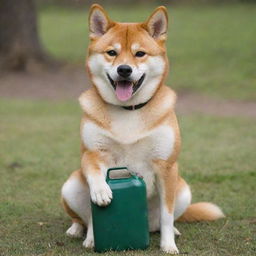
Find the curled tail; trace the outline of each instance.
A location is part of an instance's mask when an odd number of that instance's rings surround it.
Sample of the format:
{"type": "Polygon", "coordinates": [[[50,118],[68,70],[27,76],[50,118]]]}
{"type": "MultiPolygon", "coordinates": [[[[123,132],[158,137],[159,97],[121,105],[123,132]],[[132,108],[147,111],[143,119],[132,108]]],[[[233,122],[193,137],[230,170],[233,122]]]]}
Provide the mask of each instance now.
{"type": "Polygon", "coordinates": [[[186,210],[181,217],[179,217],[177,221],[186,222],[205,221],[211,221],[216,220],[220,218],[224,218],[225,216],[220,208],[216,205],[211,203],[205,202],[201,202],[199,203],[195,203],[190,205],[186,210]]]}

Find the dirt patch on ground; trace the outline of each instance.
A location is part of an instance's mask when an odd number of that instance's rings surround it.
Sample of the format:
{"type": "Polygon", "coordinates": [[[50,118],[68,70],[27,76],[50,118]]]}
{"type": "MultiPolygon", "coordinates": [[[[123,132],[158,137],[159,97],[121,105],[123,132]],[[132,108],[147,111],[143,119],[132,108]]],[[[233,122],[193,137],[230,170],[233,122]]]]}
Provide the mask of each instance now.
{"type": "MultiPolygon", "coordinates": [[[[5,98],[37,99],[59,100],[66,99],[77,99],[81,92],[90,87],[90,83],[86,76],[84,69],[80,67],[67,66],[61,69],[49,71],[39,71],[31,73],[6,73],[1,75],[0,80],[0,97],[5,98]]],[[[178,93],[177,112],[182,114],[201,113],[223,116],[237,116],[252,117],[256,118],[256,102],[242,102],[226,100],[213,99],[206,96],[193,93],[178,93]]]]}
{"type": "Polygon", "coordinates": [[[177,110],[178,112],[184,114],[188,114],[192,112],[197,113],[202,113],[220,116],[227,117],[234,117],[239,116],[256,118],[256,102],[240,101],[225,100],[219,99],[214,99],[207,96],[191,93],[178,93],[177,110]]]}
{"type": "Polygon", "coordinates": [[[81,92],[82,92],[90,86],[83,68],[80,68],[67,66],[60,69],[51,70],[47,71],[42,70],[33,72],[26,72],[5,73],[0,76],[0,96],[6,98],[36,99],[60,100],[65,99],[73,99],[78,98],[81,92]]]}

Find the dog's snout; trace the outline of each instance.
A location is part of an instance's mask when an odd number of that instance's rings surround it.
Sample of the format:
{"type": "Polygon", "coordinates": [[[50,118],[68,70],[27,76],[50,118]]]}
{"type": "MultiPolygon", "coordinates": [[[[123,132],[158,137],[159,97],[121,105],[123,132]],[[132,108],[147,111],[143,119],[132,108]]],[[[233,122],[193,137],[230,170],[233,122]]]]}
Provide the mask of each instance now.
{"type": "Polygon", "coordinates": [[[117,69],[117,73],[121,76],[125,78],[129,77],[130,76],[132,72],[132,68],[128,65],[120,65],[117,69]]]}

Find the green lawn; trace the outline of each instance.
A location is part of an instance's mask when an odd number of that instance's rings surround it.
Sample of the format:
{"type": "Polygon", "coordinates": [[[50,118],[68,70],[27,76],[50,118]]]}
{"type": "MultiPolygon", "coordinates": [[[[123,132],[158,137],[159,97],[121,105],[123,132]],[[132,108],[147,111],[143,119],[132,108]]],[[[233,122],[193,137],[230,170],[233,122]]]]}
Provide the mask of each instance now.
{"type": "MultiPolygon", "coordinates": [[[[79,131],[80,111],[77,103],[71,102],[60,102],[56,103],[10,100],[0,100],[0,176],[0,254],[5,256],[14,255],[48,255],[52,256],[63,255],[98,255],[89,250],[83,249],[81,240],[67,238],[64,233],[70,223],[68,218],[61,209],[59,199],[61,186],[72,170],[79,166],[79,131]]],[[[255,185],[256,181],[255,166],[255,136],[256,124],[255,120],[235,118],[237,119],[197,115],[179,116],[183,140],[183,147],[180,159],[180,169],[182,174],[191,185],[194,196],[194,201],[204,200],[214,202],[221,206],[228,217],[226,219],[211,223],[177,224],[177,227],[183,235],[176,241],[180,251],[189,255],[228,255],[251,256],[256,254],[255,227],[255,185]]],[[[149,250],[123,253],[108,253],[99,255],[158,255],[159,234],[153,234],[151,238],[151,245],[149,250]]]]}
{"type": "MultiPolygon", "coordinates": [[[[168,50],[171,63],[171,70],[168,83],[175,89],[184,90],[188,90],[208,94],[215,97],[229,98],[243,100],[256,100],[256,74],[255,70],[256,62],[256,4],[234,4],[226,5],[218,4],[220,5],[169,6],[170,24],[168,46],[168,50]]],[[[87,25],[87,11],[82,9],[80,10],[48,7],[41,10],[40,15],[40,24],[42,39],[45,46],[56,57],[79,63],[83,63],[86,52],[88,32],[87,25]]],[[[154,7],[142,7],[138,6],[132,9],[128,7],[112,7],[107,10],[109,10],[110,16],[119,21],[144,21],[152,11],[154,7]]]]}
{"type": "MultiPolygon", "coordinates": [[[[0,99],[0,256],[27,255],[55,256],[86,255],[159,255],[159,234],[151,235],[151,247],[146,251],[135,251],[119,253],[110,252],[105,254],[97,254],[83,248],[81,240],[67,238],[64,234],[70,223],[69,219],[62,210],[59,200],[61,187],[71,171],[79,167],[80,158],[79,125],[81,112],[77,102],[65,101],[59,102],[12,100],[0,99]]],[[[193,114],[179,116],[183,142],[182,152],[180,158],[180,171],[191,186],[195,201],[211,201],[221,206],[228,218],[212,223],[176,224],[182,235],[177,241],[177,245],[181,252],[193,256],[235,256],[256,255],[255,225],[256,221],[255,188],[256,181],[255,162],[255,142],[256,120],[242,117],[228,118],[193,114]]],[[[189,90],[210,95],[214,97],[244,100],[256,100],[256,94],[256,14],[256,5],[247,5],[235,4],[231,5],[175,6],[169,8],[171,19],[168,48],[172,66],[169,83],[176,90],[189,90]]],[[[40,28],[44,45],[54,56],[79,64],[83,63],[87,45],[87,11],[48,7],[40,9],[40,28]]],[[[113,18],[122,21],[142,21],[151,13],[151,8],[132,8],[108,8],[113,18]]]]}

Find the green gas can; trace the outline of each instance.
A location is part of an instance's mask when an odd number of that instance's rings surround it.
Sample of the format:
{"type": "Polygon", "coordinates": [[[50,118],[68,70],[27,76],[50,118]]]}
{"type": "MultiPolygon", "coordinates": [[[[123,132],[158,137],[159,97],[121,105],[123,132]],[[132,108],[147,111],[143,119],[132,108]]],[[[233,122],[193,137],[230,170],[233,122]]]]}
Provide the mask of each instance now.
{"type": "Polygon", "coordinates": [[[106,180],[111,189],[113,194],[113,198],[110,204],[105,207],[101,207],[91,202],[92,209],[93,225],[95,247],[95,251],[101,252],[112,250],[145,249],[149,246],[149,239],[148,216],[146,193],[146,185],[142,178],[141,178],[136,175],[132,174],[128,177],[122,178],[110,178],[110,172],[114,170],[127,170],[127,167],[108,168],[106,180]]]}

